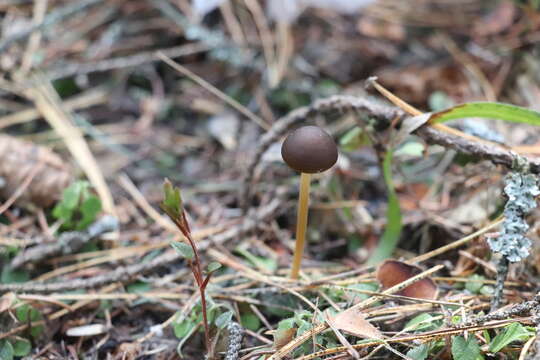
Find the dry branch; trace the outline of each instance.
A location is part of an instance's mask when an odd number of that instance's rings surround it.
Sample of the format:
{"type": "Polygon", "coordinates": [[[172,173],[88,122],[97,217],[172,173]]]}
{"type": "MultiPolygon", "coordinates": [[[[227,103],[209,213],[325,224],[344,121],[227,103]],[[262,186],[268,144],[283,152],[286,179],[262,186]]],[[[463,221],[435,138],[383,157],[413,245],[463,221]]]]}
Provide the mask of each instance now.
{"type": "MultiPolygon", "coordinates": [[[[306,121],[311,117],[331,111],[355,111],[360,115],[357,121],[362,121],[361,116],[373,118],[378,121],[377,128],[381,130],[386,128],[396,119],[404,120],[407,116],[402,110],[396,107],[384,104],[375,99],[341,95],[337,95],[324,99],[317,100],[309,106],[302,107],[294,110],[274,123],[271,129],[259,139],[259,144],[248,164],[244,173],[242,191],[240,195],[241,204],[244,210],[249,204],[249,200],[252,192],[253,178],[262,156],[274,142],[278,141],[289,129],[306,121]]],[[[425,124],[413,132],[430,144],[436,144],[469,155],[511,168],[516,156],[513,152],[496,145],[492,145],[482,142],[476,142],[437,130],[425,124]]],[[[531,173],[540,174],[540,159],[534,159],[528,158],[531,173]]]]}

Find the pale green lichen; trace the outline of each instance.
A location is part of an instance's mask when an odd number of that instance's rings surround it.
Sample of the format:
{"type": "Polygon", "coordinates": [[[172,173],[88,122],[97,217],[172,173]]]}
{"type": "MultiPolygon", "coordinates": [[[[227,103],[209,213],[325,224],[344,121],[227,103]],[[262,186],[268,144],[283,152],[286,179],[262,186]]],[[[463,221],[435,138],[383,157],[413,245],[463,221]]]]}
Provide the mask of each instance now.
{"type": "Polygon", "coordinates": [[[505,179],[505,185],[504,190],[508,198],[503,212],[505,219],[499,236],[488,240],[491,250],[501,254],[510,262],[516,262],[520,261],[528,256],[532,241],[523,235],[528,231],[529,226],[523,217],[537,206],[535,197],[540,195],[540,190],[537,183],[537,177],[532,174],[527,174],[520,172],[511,172],[505,179]]]}

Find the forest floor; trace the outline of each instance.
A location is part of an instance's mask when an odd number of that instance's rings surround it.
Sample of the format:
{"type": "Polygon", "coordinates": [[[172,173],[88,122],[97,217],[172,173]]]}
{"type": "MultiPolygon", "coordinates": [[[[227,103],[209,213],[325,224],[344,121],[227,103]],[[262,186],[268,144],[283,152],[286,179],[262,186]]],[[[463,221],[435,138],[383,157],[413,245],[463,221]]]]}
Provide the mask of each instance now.
{"type": "Polygon", "coordinates": [[[540,13],[538,1],[436,0],[309,1],[67,0],[0,0],[0,360],[26,357],[37,359],[364,359],[539,359],[540,210],[534,208],[540,159],[540,13]],[[306,246],[299,279],[289,277],[295,247],[299,174],[284,163],[279,149],[286,134],[302,125],[318,125],[331,135],[338,146],[339,160],[330,170],[312,176],[306,246]],[[527,230],[515,250],[502,241],[511,227],[527,230]],[[460,114],[456,104],[482,102],[475,108],[466,106],[458,120],[442,124],[445,114],[460,114]],[[181,205],[170,190],[164,194],[165,179],[181,190],[181,205]],[[516,108],[496,107],[485,102],[514,104],[516,108]]]}

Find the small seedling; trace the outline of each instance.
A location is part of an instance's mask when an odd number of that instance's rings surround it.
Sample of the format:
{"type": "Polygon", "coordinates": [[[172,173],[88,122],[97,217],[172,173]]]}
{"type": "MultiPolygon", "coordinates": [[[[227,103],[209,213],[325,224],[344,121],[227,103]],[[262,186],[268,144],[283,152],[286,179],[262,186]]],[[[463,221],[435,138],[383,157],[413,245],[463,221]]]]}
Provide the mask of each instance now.
{"type": "Polygon", "coordinates": [[[174,187],[168,180],[165,180],[164,187],[164,199],[161,205],[162,209],[169,217],[186,238],[187,242],[174,242],[170,244],[180,255],[186,259],[191,269],[199,290],[201,299],[201,304],[205,334],[206,349],[208,354],[212,354],[208,314],[205,292],[207,286],[213,273],[219,269],[221,265],[219,263],[213,262],[208,265],[206,271],[206,275],[204,275],[197,248],[192,236],[190,228],[185,213],[179,189],[174,187]]]}
{"type": "Polygon", "coordinates": [[[336,144],[330,135],[320,128],[315,126],[305,126],[297,129],[288,135],[283,144],[281,151],[282,157],[289,167],[301,173],[300,184],[300,190],[297,217],[296,240],[293,262],[291,270],[291,279],[297,279],[299,275],[301,261],[305,245],[305,237],[307,225],[308,208],[311,174],[325,171],[332,167],[337,161],[338,155],[336,144]]]}
{"type": "Polygon", "coordinates": [[[93,222],[101,211],[101,203],[98,197],[92,193],[90,184],[86,181],[76,181],[64,190],[61,201],[55,206],[52,213],[55,218],[61,220],[63,230],[84,230],[93,222]]]}

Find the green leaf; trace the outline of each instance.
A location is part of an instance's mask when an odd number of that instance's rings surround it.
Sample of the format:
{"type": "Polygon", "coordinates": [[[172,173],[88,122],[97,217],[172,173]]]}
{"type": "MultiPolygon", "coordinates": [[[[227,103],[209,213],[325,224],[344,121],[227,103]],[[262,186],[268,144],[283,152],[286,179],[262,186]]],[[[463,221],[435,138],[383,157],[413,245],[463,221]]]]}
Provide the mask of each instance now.
{"type": "Polygon", "coordinates": [[[207,266],[207,271],[208,273],[212,273],[216,271],[222,267],[222,265],[218,262],[210,262],[207,266]]]}
{"type": "Polygon", "coordinates": [[[307,321],[301,321],[298,325],[297,336],[301,335],[306,332],[312,329],[313,327],[312,323],[307,321]]]}
{"type": "Polygon", "coordinates": [[[440,322],[435,319],[431,314],[427,313],[423,313],[416,316],[408,322],[405,326],[405,331],[418,331],[422,330],[423,331],[434,330],[440,326],[440,322]]]}
{"type": "Polygon", "coordinates": [[[176,242],[171,242],[171,246],[183,257],[186,259],[190,260],[194,258],[194,251],[190,245],[186,243],[182,242],[174,241],[176,242]]]}
{"type": "Polygon", "coordinates": [[[387,222],[386,228],[379,241],[379,243],[373,254],[368,262],[369,265],[374,265],[379,263],[385,259],[390,257],[397,245],[397,243],[400,237],[402,226],[402,218],[399,201],[393,184],[391,164],[392,165],[393,154],[392,150],[388,150],[383,161],[383,173],[388,193],[388,206],[386,214],[387,222]]]}
{"type": "Polygon", "coordinates": [[[85,181],[76,181],[63,191],[62,203],[66,208],[71,209],[75,209],[78,205],[81,198],[86,193],[87,193],[90,186],[89,182],[85,181]]]}
{"type": "Polygon", "coordinates": [[[418,142],[412,141],[411,141],[404,144],[395,151],[394,155],[397,157],[421,157],[423,154],[425,147],[424,145],[418,142]]]}
{"type": "Polygon", "coordinates": [[[96,217],[100,212],[102,208],[100,199],[93,195],[91,195],[83,201],[80,207],[81,218],[76,226],[77,230],[83,230],[87,228],[96,218],[96,217]]]}
{"type": "Polygon", "coordinates": [[[173,329],[175,336],[179,339],[183,338],[189,335],[195,327],[196,323],[186,319],[180,323],[177,323],[173,325],[173,329]]]}
{"type": "Polygon", "coordinates": [[[410,358],[414,359],[415,360],[425,360],[427,357],[429,353],[430,349],[430,345],[428,344],[423,344],[414,347],[408,351],[406,355],[410,358]]]}
{"type": "Polygon", "coordinates": [[[41,320],[41,316],[40,312],[36,309],[27,304],[24,304],[16,308],[16,316],[19,321],[23,323],[25,323],[29,321],[36,321],[41,320]]]}
{"type": "Polygon", "coordinates": [[[355,127],[345,133],[339,140],[339,144],[341,148],[345,151],[354,151],[362,146],[370,144],[369,136],[359,127],[355,127]]]}
{"type": "Polygon", "coordinates": [[[13,344],[13,352],[15,356],[24,357],[22,356],[27,356],[31,351],[31,343],[27,339],[21,338],[15,338],[13,344]]]}
{"type": "Polygon", "coordinates": [[[451,347],[453,358],[455,360],[476,360],[479,358],[483,358],[480,352],[480,348],[474,336],[471,335],[467,340],[462,336],[457,336],[453,337],[452,342],[452,347],[451,347]]]}
{"type": "Polygon", "coordinates": [[[535,334],[530,332],[524,327],[519,323],[515,322],[505,327],[491,342],[489,347],[489,351],[495,353],[499,351],[511,343],[515,341],[525,341],[529,338],[535,334]]]}
{"type": "Polygon", "coordinates": [[[17,308],[15,313],[16,317],[20,322],[25,324],[30,322],[32,325],[30,332],[33,337],[38,337],[42,333],[44,328],[43,325],[33,326],[32,322],[33,323],[42,320],[42,316],[40,312],[36,309],[27,304],[23,304],[17,308]]]}
{"type": "Polygon", "coordinates": [[[76,181],[64,190],[61,201],[57,203],[52,213],[55,218],[63,221],[62,228],[65,229],[72,229],[81,230],[85,229],[88,225],[94,221],[97,215],[101,210],[101,203],[98,197],[92,194],[90,190],[90,183],[86,181],[76,181]]]}
{"type": "Polygon", "coordinates": [[[164,194],[164,198],[162,203],[162,207],[165,212],[171,217],[176,219],[180,217],[183,210],[183,206],[179,188],[173,186],[168,179],[166,179],[163,186],[164,194]]]}
{"type": "Polygon", "coordinates": [[[52,213],[55,218],[63,220],[65,222],[70,220],[74,211],[78,205],[84,189],[88,187],[89,183],[85,181],[76,181],[73,183],[63,191],[62,199],[55,207],[52,213]]]}
{"type": "Polygon", "coordinates": [[[278,329],[286,330],[295,327],[295,321],[294,316],[293,318],[285,319],[279,322],[278,325],[278,329]]]}
{"type": "Polygon", "coordinates": [[[0,340],[0,360],[12,360],[14,356],[14,350],[12,345],[9,341],[4,339],[5,340],[0,340]]]}
{"type": "Polygon", "coordinates": [[[233,312],[232,311],[228,311],[221,314],[216,318],[215,323],[216,326],[221,329],[225,328],[231,321],[233,316],[233,312]]]}
{"type": "Polygon", "coordinates": [[[445,110],[431,114],[429,121],[429,123],[438,123],[445,122],[450,120],[473,117],[493,119],[498,119],[510,122],[522,123],[540,126],[540,112],[512,105],[500,103],[480,102],[472,102],[455,106],[445,110]]]}
{"type": "Polygon", "coordinates": [[[64,223],[69,222],[70,218],[71,220],[73,210],[64,205],[60,202],[61,203],[56,204],[52,212],[52,214],[54,218],[63,220],[64,223]]]}
{"type": "Polygon", "coordinates": [[[465,288],[469,291],[474,294],[478,294],[481,290],[485,283],[479,280],[485,280],[485,277],[481,275],[475,274],[473,274],[469,279],[475,281],[469,281],[465,283],[465,288]]]}
{"type": "Polygon", "coordinates": [[[273,259],[254,255],[247,250],[241,247],[238,247],[234,250],[239,253],[243,256],[256,267],[261,270],[268,273],[272,273],[276,271],[278,266],[277,262],[273,259]]]}
{"type": "Polygon", "coordinates": [[[28,281],[30,277],[28,273],[26,271],[22,270],[17,270],[11,269],[9,265],[5,265],[2,269],[2,271],[0,277],[0,283],[6,284],[15,283],[22,283],[28,281]]]}
{"type": "Polygon", "coordinates": [[[127,285],[126,289],[128,293],[142,293],[147,292],[151,290],[151,285],[146,282],[138,281],[127,285]]]}
{"type": "Polygon", "coordinates": [[[352,303],[356,303],[360,301],[364,300],[370,297],[371,295],[359,292],[355,292],[354,290],[365,290],[374,292],[378,290],[378,285],[375,283],[359,283],[355,284],[347,285],[347,289],[349,289],[352,291],[347,291],[348,295],[349,293],[348,300],[352,303]]]}
{"type": "Polygon", "coordinates": [[[259,330],[260,326],[260,319],[254,314],[250,312],[246,312],[241,315],[241,324],[243,327],[253,331],[255,331],[259,330]]]}

